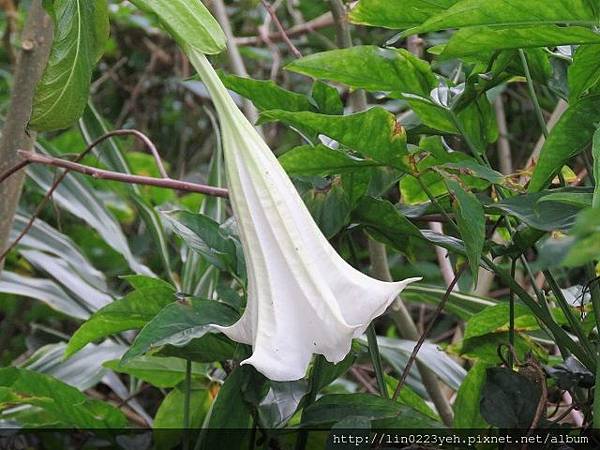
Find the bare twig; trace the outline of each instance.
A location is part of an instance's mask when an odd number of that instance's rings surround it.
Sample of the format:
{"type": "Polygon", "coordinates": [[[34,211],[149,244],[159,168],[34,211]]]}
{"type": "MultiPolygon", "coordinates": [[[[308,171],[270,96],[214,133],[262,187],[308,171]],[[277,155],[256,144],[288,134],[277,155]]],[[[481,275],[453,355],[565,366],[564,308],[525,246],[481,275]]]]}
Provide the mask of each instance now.
{"type": "Polygon", "coordinates": [[[162,181],[174,181],[169,179],[156,148],[149,138],[142,133],[136,130],[114,130],[100,137],[94,141],[81,153],[77,156],[73,162],[50,157],[22,150],[18,151],[19,156],[25,160],[19,162],[15,167],[11,168],[0,176],[0,184],[9,177],[31,163],[43,163],[42,159],[44,158],[55,161],[50,165],[67,169],[56,179],[42,200],[38,205],[28,223],[17,237],[0,255],[0,266],[6,257],[19,243],[29,231],[45,206],[52,196],[55,191],[65,178],[71,169],[80,172],[79,168],[83,167],[89,169],[93,169],[86,166],[82,166],[76,163],[84,158],[87,154],[99,144],[112,136],[132,135],[141,140],[148,147],[154,158],[161,174],[165,179],[162,181]],[[70,168],[63,164],[68,164],[75,165],[70,168]]]}
{"type": "Polygon", "coordinates": [[[427,336],[431,331],[435,323],[435,319],[442,313],[453,289],[458,282],[462,274],[466,271],[467,265],[465,264],[460,269],[448,287],[444,295],[434,313],[434,319],[430,321],[426,330],[420,337],[411,354],[394,393],[391,399],[396,400],[405,382],[412,367],[416,360],[417,355],[427,336]]]}
{"type": "Polygon", "coordinates": [[[37,163],[60,168],[90,176],[97,179],[115,181],[134,184],[159,187],[188,192],[201,193],[207,195],[225,198],[229,197],[226,189],[188,182],[167,178],[159,178],[134,175],[100,169],[57,158],[52,157],[32,152],[23,151],[19,151],[20,156],[31,163],[37,163]]]}
{"type": "MultiPolygon", "coordinates": [[[[288,29],[286,35],[290,38],[304,35],[331,26],[334,22],[332,14],[328,12],[312,20],[292,27],[288,29]]],[[[236,37],[233,42],[238,45],[245,46],[259,45],[264,42],[261,36],[236,37]]],[[[268,37],[271,42],[275,42],[283,40],[283,36],[281,32],[274,33],[270,33],[268,37]]]]}
{"type": "Polygon", "coordinates": [[[270,3],[266,0],[261,0],[262,4],[269,14],[278,30],[281,35],[282,39],[288,47],[293,55],[297,58],[301,58],[303,56],[300,52],[291,41],[279,19],[277,16],[276,12],[270,3]]]}

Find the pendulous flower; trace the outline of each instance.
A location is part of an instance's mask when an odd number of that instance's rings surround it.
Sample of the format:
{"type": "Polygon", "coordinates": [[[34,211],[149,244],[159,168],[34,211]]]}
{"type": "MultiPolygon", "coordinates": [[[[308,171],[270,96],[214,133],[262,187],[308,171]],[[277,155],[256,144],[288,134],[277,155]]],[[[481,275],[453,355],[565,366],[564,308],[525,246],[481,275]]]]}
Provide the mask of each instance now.
{"type": "Polygon", "coordinates": [[[385,282],[374,279],[353,268],[340,257],[321,232],[292,183],[263,139],[238,108],[206,57],[198,51],[188,48],[188,56],[204,82],[216,107],[220,120],[230,199],[237,220],[248,271],[248,297],[247,306],[240,320],[230,327],[215,327],[234,341],[252,345],[254,353],[241,364],[250,364],[273,381],[292,381],[304,377],[313,354],[322,354],[329,362],[338,363],[349,353],[352,339],[362,335],[371,321],[383,313],[405,286],[419,278],[413,278],[398,282],[385,282]]]}

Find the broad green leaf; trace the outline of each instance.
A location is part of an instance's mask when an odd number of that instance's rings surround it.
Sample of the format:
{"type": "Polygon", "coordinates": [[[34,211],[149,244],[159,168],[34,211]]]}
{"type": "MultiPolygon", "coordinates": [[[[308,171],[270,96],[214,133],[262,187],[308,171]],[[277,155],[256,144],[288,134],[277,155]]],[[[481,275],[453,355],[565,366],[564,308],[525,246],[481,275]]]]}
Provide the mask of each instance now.
{"type": "Polygon", "coordinates": [[[339,422],[349,417],[362,417],[371,422],[373,426],[392,425],[418,429],[440,427],[440,423],[413,409],[397,402],[370,394],[357,393],[355,394],[335,394],[325,395],[305,409],[302,418],[302,427],[321,427],[339,422]]]}
{"type": "Polygon", "coordinates": [[[447,59],[469,56],[486,56],[499,50],[524,48],[551,47],[562,45],[593,44],[600,43],[600,34],[594,32],[587,28],[581,27],[562,27],[554,25],[536,25],[538,26],[504,28],[476,27],[463,28],[454,33],[440,56],[447,59]]]}
{"type": "Polygon", "coordinates": [[[600,45],[582,45],[577,50],[573,58],[573,62],[568,69],[569,95],[570,102],[574,103],[592,89],[600,84],[600,45]]]}
{"type": "Polygon", "coordinates": [[[336,178],[327,189],[322,190],[317,188],[311,189],[301,195],[303,200],[324,235],[329,239],[335,235],[348,224],[352,206],[350,199],[344,190],[342,186],[339,178],[336,178]]]}
{"type": "Polygon", "coordinates": [[[71,338],[65,353],[65,357],[69,357],[89,343],[101,338],[125,331],[142,328],[148,322],[166,306],[175,300],[175,289],[161,282],[154,285],[135,290],[124,297],[106,306],[98,311],[86,322],[79,328],[71,338]]]}
{"type": "MultiPolygon", "coordinates": [[[[487,308],[471,317],[466,324],[464,339],[469,339],[492,333],[504,332],[508,331],[509,317],[509,305],[504,303],[487,308]]],[[[523,305],[516,304],[514,309],[515,327],[518,331],[527,331],[540,328],[537,321],[528,308],[523,305]]]]}
{"type": "MultiPolygon", "coordinates": [[[[497,365],[500,361],[498,349],[501,345],[506,345],[509,341],[509,334],[506,330],[505,332],[490,333],[485,335],[462,340],[460,343],[450,345],[446,351],[462,358],[485,362],[491,365],[497,365]]],[[[531,338],[524,334],[516,333],[514,337],[514,352],[519,360],[523,360],[529,352],[541,360],[547,359],[547,353],[544,348],[535,343],[531,338]]]]}
{"type": "Polygon", "coordinates": [[[344,111],[344,106],[337,89],[322,81],[316,80],[313,84],[311,92],[311,96],[316,105],[320,113],[331,115],[341,115],[344,111]]]}
{"type": "Polygon", "coordinates": [[[157,0],[131,0],[137,7],[148,13],[156,15],[164,27],[178,42],[184,48],[191,48],[205,54],[217,54],[226,49],[226,38],[218,23],[200,0],[171,0],[167,1],[157,0]]]}
{"type": "Polygon", "coordinates": [[[354,88],[386,92],[392,97],[401,98],[403,93],[409,93],[428,97],[431,90],[438,83],[428,63],[420,59],[403,49],[382,48],[374,46],[357,46],[347,49],[333,50],[310,55],[295,61],[286,66],[287,70],[303,74],[314,78],[338,82],[354,88]]]}
{"type": "Polygon", "coordinates": [[[202,256],[209,262],[222,270],[229,270],[242,276],[245,270],[241,253],[241,245],[237,239],[228,232],[229,231],[207,216],[202,214],[196,214],[185,211],[162,212],[162,217],[166,220],[176,234],[182,238],[188,247],[202,256]]]}
{"type": "MultiPolygon", "coordinates": [[[[420,396],[407,385],[403,385],[396,400],[402,404],[412,408],[430,418],[434,420],[440,421],[439,417],[429,406],[421,396],[420,396]]],[[[398,384],[398,380],[390,376],[386,375],[385,376],[386,387],[390,398],[392,397],[398,384]]]]}
{"type": "Polygon", "coordinates": [[[288,112],[279,110],[267,111],[261,114],[261,121],[280,121],[290,126],[295,127],[312,135],[323,134],[329,137],[375,161],[387,164],[402,170],[406,170],[405,158],[407,154],[406,133],[403,127],[397,123],[394,115],[378,106],[367,111],[344,116],[319,114],[310,112],[288,112]]]}
{"type": "MultiPolygon", "coordinates": [[[[449,300],[446,306],[446,311],[457,316],[459,318],[466,321],[475,314],[487,308],[496,304],[496,300],[458,292],[454,290],[450,295],[449,300]]],[[[412,283],[404,289],[402,295],[403,300],[416,304],[423,303],[434,305],[438,305],[445,294],[446,289],[440,287],[424,285],[419,283],[412,283]]]]}
{"type": "Polygon", "coordinates": [[[235,357],[238,344],[221,334],[213,334],[209,333],[200,338],[194,339],[182,347],[167,344],[156,353],[157,356],[176,357],[184,359],[189,359],[195,362],[204,363],[211,363],[233,359],[235,357]]]}
{"type": "Polygon", "coordinates": [[[557,193],[550,193],[542,197],[538,201],[538,205],[541,209],[546,206],[542,203],[550,202],[559,203],[580,208],[590,207],[592,205],[593,193],[589,192],[559,192],[557,193]]]}
{"type": "Polygon", "coordinates": [[[311,111],[315,110],[308,97],[282,88],[270,80],[257,80],[250,78],[220,73],[220,77],[226,87],[248,99],[260,110],[264,110],[279,109],[287,111],[311,111]]]}
{"type": "Polygon", "coordinates": [[[598,128],[594,134],[592,147],[593,167],[593,176],[595,184],[592,202],[592,208],[600,208],[600,128],[598,128]]]}
{"type": "Polygon", "coordinates": [[[575,193],[577,192],[585,194],[586,191],[579,188],[568,188],[561,190],[556,189],[551,191],[534,192],[502,200],[498,202],[489,204],[486,208],[489,212],[494,213],[500,212],[506,214],[512,215],[516,217],[526,224],[536,229],[541,230],[550,231],[569,228],[574,224],[577,215],[581,210],[581,206],[576,206],[572,203],[562,203],[554,201],[540,202],[544,197],[561,193],[575,193]]]}
{"type": "Polygon", "coordinates": [[[459,389],[453,407],[455,412],[454,417],[453,427],[457,429],[467,429],[486,428],[486,423],[480,412],[480,402],[482,389],[486,379],[486,371],[489,366],[484,362],[478,361],[471,367],[459,389]]]}
{"type": "MultiPolygon", "coordinates": [[[[175,387],[185,379],[186,375],[186,360],[180,358],[168,357],[143,356],[124,364],[117,360],[106,361],[103,366],[120,373],[128,374],[145,381],[157,387],[164,388],[175,387]]],[[[207,372],[207,366],[197,363],[192,363],[192,377],[196,379],[205,379],[207,372]]]]}
{"type": "Polygon", "coordinates": [[[461,0],[449,9],[430,18],[421,25],[408,30],[405,35],[415,34],[452,28],[460,28],[474,26],[491,26],[500,27],[523,26],[533,26],[553,24],[595,26],[598,22],[597,13],[589,0],[557,0],[550,2],[531,0],[492,2],[488,0],[461,0]]]}
{"type": "MultiPolygon", "coordinates": [[[[184,428],[184,418],[185,390],[184,386],[179,386],[168,393],[161,403],[155,416],[153,426],[153,430],[178,429],[177,433],[170,434],[163,431],[153,434],[156,440],[156,448],[171,448],[176,446],[178,441],[181,437],[181,429],[184,428]]],[[[197,429],[201,428],[204,419],[209,412],[212,401],[211,392],[204,387],[193,385],[190,396],[190,424],[191,428],[197,429]]]]}
{"type": "Polygon", "coordinates": [[[485,241],[485,225],[486,221],[483,207],[481,203],[473,193],[465,191],[459,182],[452,179],[446,179],[449,190],[456,200],[458,207],[456,210],[456,218],[460,233],[466,248],[467,255],[473,279],[473,284],[477,285],[477,280],[479,269],[479,264],[485,241]]]}
{"type": "Polygon", "coordinates": [[[327,176],[360,170],[369,167],[382,165],[372,160],[362,159],[340,150],[333,149],[321,144],[314,146],[307,145],[293,148],[279,157],[279,161],[288,174],[294,176],[327,176]]]}
{"type": "Polygon", "coordinates": [[[463,242],[456,238],[435,233],[428,230],[418,228],[397,208],[387,200],[375,199],[368,196],[361,200],[356,208],[353,212],[353,217],[358,223],[367,227],[369,233],[378,240],[390,244],[400,251],[405,251],[408,243],[408,239],[412,237],[423,239],[429,242],[443,247],[451,251],[465,255],[465,250],[463,242]]]}
{"type": "Polygon", "coordinates": [[[257,411],[263,425],[268,428],[275,429],[283,426],[295,413],[304,397],[308,393],[309,387],[307,380],[302,379],[297,381],[287,382],[269,382],[269,390],[264,398],[257,407],[257,411]]]}
{"type": "Polygon", "coordinates": [[[226,304],[211,300],[192,299],[188,302],[177,302],[168,305],[158,313],[152,320],[148,322],[140,332],[131,347],[122,359],[124,365],[133,359],[145,353],[152,348],[160,347],[165,345],[184,346],[193,339],[201,337],[212,330],[211,325],[230,326],[240,317],[238,313],[226,304]]]}
{"type": "Polygon", "coordinates": [[[47,131],[70,127],[80,116],[86,107],[93,68],[101,55],[107,42],[109,30],[108,19],[108,0],[87,1],[83,0],[56,0],[47,3],[54,25],[54,39],[47,67],[36,89],[31,120],[28,126],[37,131],[47,131]]]}
{"type": "Polygon", "coordinates": [[[582,211],[577,218],[575,225],[571,231],[572,238],[567,240],[568,248],[566,255],[561,262],[562,265],[569,267],[575,267],[580,266],[588,262],[596,260],[600,258],[600,216],[596,208],[589,208],[582,211]]]}
{"type": "Polygon", "coordinates": [[[445,10],[457,2],[457,0],[360,0],[358,4],[351,12],[349,16],[351,22],[356,24],[383,27],[393,29],[404,29],[420,25],[432,16],[445,10]]]}
{"type": "MultiPolygon", "coordinates": [[[[87,399],[85,395],[75,388],[61,382],[47,375],[28,370],[10,367],[0,369],[0,387],[9,388],[12,395],[10,402],[13,406],[17,404],[32,405],[43,409],[55,425],[71,428],[89,429],[94,428],[123,428],[127,423],[122,413],[117,409],[104,402],[87,399]]],[[[0,403],[0,410],[7,408],[0,403]]]]}
{"type": "Polygon", "coordinates": [[[495,368],[487,368],[485,382],[482,390],[481,401],[481,414],[488,424],[501,428],[511,428],[528,429],[531,425],[535,416],[541,392],[540,386],[532,381],[508,368],[495,368]]]}
{"type": "Polygon", "coordinates": [[[242,443],[247,444],[249,435],[251,431],[251,425],[252,414],[250,406],[244,399],[244,391],[251,375],[251,369],[248,365],[237,368],[227,377],[214,402],[205,422],[207,429],[237,429],[236,433],[207,433],[203,442],[202,449],[206,450],[218,448],[242,448],[242,443]]]}

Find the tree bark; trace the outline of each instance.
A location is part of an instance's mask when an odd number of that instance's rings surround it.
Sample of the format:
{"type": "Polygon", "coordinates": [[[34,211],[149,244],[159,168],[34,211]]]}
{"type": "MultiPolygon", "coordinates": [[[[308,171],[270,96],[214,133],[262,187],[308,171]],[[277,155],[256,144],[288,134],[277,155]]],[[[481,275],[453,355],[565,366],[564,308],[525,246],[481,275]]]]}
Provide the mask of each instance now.
{"type": "MultiPolygon", "coordinates": [[[[52,22],[42,7],[41,0],[33,0],[22,36],[21,43],[21,50],[15,68],[10,103],[5,122],[0,139],[0,173],[14,166],[19,160],[17,153],[18,149],[32,150],[35,138],[34,133],[27,130],[27,125],[31,116],[33,99],[36,86],[42,75],[47,62],[52,42],[52,22]]],[[[22,171],[0,185],[0,250],[7,248],[10,231],[20,196],[24,178],[22,171]]],[[[3,267],[0,261],[0,272],[3,267]]]]}

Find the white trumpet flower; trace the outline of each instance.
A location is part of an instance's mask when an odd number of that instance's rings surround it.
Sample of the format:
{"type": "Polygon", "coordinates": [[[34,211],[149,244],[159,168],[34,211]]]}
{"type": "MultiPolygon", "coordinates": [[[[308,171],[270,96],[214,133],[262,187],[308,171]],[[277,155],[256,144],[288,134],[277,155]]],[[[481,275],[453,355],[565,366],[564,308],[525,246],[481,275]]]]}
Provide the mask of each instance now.
{"type": "Polygon", "coordinates": [[[321,232],[286,173],[260,135],[237,107],[204,54],[190,50],[189,57],[209,91],[220,118],[226,169],[231,203],[237,220],[248,271],[248,297],[247,306],[240,320],[230,327],[215,327],[234,341],[252,345],[254,353],[241,364],[250,364],[273,381],[292,381],[304,377],[313,354],[322,354],[329,362],[338,363],[349,353],[352,339],[362,335],[372,320],[383,313],[407,284],[419,279],[413,278],[398,282],[385,282],[374,279],[353,268],[340,257],[321,232]]]}

